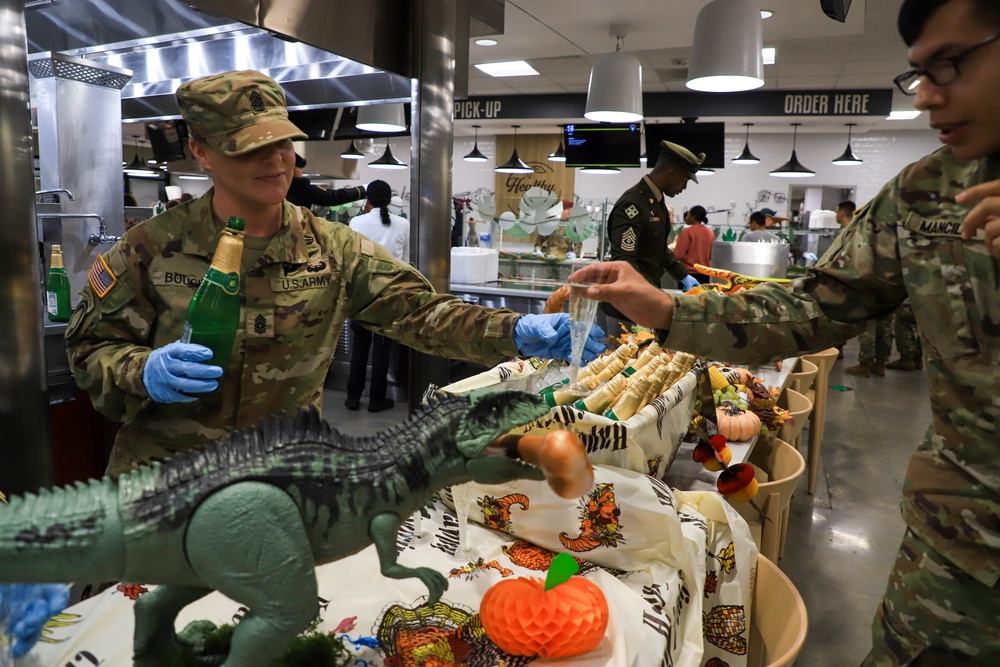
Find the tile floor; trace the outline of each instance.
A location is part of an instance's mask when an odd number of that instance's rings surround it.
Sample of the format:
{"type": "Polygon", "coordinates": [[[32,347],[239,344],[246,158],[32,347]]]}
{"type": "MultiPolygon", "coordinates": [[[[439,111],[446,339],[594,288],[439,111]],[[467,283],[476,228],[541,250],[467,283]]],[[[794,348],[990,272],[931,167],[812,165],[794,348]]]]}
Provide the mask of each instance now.
{"type": "MultiPolygon", "coordinates": [[[[778,564],[800,591],[809,612],[809,635],[796,664],[800,667],[847,667],[859,665],[870,648],[870,627],[904,528],[897,507],[907,461],[931,421],[924,372],[887,371],[885,377],[859,378],[844,374],[844,368],[856,362],[857,342],[851,341],[830,375],[829,385],[847,387],[847,391],[829,391],[826,422],[816,494],[808,496],[804,476],[792,504],[785,556],[778,564]]],[[[398,401],[393,409],[373,414],[367,412],[365,398],[360,411],[348,411],[343,404],[345,393],[327,388],[324,398],[324,416],[333,424],[352,434],[371,434],[406,418],[406,401],[398,401]]]]}

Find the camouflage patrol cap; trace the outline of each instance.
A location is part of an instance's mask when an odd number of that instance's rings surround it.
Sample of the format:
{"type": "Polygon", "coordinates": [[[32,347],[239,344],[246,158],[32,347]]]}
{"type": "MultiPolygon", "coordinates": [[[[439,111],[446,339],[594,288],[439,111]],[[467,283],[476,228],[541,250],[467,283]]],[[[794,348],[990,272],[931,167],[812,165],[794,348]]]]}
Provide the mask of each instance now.
{"type": "Polygon", "coordinates": [[[706,158],[704,152],[696,155],[686,148],[678,144],[669,141],[663,140],[661,144],[660,156],[680,166],[689,173],[689,178],[696,183],[698,183],[696,173],[706,158]]]}
{"type": "Polygon", "coordinates": [[[285,93],[279,84],[269,77],[256,71],[246,70],[222,73],[189,81],[180,86],[175,93],[183,118],[187,123],[192,137],[206,141],[210,146],[228,156],[239,156],[273,143],[287,139],[304,139],[308,136],[288,119],[285,93]]]}

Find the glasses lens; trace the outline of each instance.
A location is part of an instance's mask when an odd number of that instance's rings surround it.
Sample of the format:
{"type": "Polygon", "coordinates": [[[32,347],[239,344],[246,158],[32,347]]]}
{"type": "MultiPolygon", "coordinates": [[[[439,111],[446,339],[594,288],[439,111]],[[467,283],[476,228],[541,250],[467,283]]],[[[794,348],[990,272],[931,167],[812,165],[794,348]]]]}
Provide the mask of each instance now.
{"type": "Polygon", "coordinates": [[[927,77],[936,85],[943,86],[954,82],[958,75],[958,71],[955,64],[952,60],[943,60],[930,64],[927,69],[927,77]]]}
{"type": "Polygon", "coordinates": [[[911,96],[916,94],[916,86],[914,85],[918,79],[920,75],[916,70],[910,70],[898,76],[894,80],[894,82],[901,92],[907,95],[911,96]]]}

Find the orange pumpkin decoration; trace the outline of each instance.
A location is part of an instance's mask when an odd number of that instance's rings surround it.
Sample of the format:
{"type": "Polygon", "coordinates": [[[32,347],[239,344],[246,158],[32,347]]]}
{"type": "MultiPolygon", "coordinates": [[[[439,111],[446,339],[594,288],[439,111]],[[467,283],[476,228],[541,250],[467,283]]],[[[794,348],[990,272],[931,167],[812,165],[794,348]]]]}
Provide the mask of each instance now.
{"type": "Polygon", "coordinates": [[[562,552],[554,559],[545,582],[538,578],[520,578],[499,581],[487,591],[480,605],[480,618],[486,634],[499,648],[513,655],[549,658],[569,657],[589,652],[598,646],[605,635],[609,618],[609,609],[603,593],[597,585],[582,577],[570,575],[579,569],[574,559],[562,552]]]}
{"type": "Polygon", "coordinates": [[[741,410],[734,401],[723,401],[716,409],[716,414],[719,432],[729,440],[740,442],[749,440],[760,431],[761,425],[760,418],[753,412],[741,410]]]}

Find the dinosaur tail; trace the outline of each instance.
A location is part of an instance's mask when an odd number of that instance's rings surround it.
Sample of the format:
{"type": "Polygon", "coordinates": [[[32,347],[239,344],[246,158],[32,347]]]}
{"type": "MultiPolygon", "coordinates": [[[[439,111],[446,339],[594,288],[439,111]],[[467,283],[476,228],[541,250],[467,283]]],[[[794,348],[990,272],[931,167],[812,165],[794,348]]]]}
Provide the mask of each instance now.
{"type": "Polygon", "coordinates": [[[118,506],[116,481],[106,478],[9,499],[9,505],[0,504],[0,582],[44,583],[49,582],[90,582],[118,580],[124,572],[124,544],[118,506]]]}

